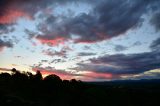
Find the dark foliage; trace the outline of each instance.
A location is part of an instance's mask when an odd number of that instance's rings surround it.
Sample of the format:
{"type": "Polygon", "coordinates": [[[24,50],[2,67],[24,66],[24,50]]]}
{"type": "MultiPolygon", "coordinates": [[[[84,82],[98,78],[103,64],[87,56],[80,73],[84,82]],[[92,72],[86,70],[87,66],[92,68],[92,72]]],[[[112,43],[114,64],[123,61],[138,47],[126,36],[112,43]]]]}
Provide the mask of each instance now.
{"type": "Polygon", "coordinates": [[[158,80],[152,80],[130,81],[126,81],[104,82],[97,82],[93,83],[77,81],[76,79],[68,80],[62,80],[59,76],[55,75],[49,75],[44,78],[43,77],[39,70],[35,75],[29,72],[25,72],[21,73],[15,69],[11,69],[12,73],[11,74],[5,73],[1,73],[0,76],[0,106],[155,106],[160,105],[159,101],[158,101],[160,97],[160,81],[158,80]]]}

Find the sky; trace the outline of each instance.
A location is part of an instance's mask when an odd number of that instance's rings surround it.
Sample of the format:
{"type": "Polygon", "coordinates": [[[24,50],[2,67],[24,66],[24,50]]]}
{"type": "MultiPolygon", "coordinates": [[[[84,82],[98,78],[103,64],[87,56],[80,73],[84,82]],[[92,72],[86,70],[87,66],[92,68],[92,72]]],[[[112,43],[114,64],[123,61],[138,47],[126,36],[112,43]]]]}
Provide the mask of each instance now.
{"type": "Polygon", "coordinates": [[[0,72],[10,72],[10,69],[15,68],[21,71],[27,71],[35,73],[38,69],[43,75],[54,74],[58,75],[63,79],[78,79],[84,81],[99,81],[122,80],[158,79],[160,76],[160,1],[158,0],[1,0],[0,3],[1,7],[0,8],[0,72]]]}

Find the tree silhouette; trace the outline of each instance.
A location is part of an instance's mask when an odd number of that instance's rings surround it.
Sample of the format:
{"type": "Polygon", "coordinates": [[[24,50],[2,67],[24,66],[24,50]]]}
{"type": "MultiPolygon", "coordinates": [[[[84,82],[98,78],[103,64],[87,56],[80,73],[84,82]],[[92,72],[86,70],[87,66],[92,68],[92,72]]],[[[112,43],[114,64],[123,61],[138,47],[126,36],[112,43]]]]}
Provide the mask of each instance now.
{"type": "Polygon", "coordinates": [[[62,81],[60,77],[54,74],[52,74],[47,76],[46,76],[43,81],[44,81],[45,86],[49,87],[48,88],[48,90],[53,90],[51,89],[58,90],[60,89],[62,85],[62,81]]]}
{"type": "Polygon", "coordinates": [[[62,81],[60,77],[54,74],[53,74],[46,76],[44,79],[45,82],[56,84],[54,83],[61,83],[62,81]]]}
{"type": "Polygon", "coordinates": [[[17,81],[17,83],[23,83],[23,82],[28,80],[28,76],[24,73],[22,73],[14,68],[10,71],[12,71],[12,79],[13,81],[17,81]]]}
{"type": "MultiPolygon", "coordinates": [[[[37,81],[41,81],[43,78],[41,73],[38,69],[36,73],[33,77],[33,80],[37,81]]],[[[30,73],[30,75],[31,75],[31,74],[30,73]]]]}
{"type": "Polygon", "coordinates": [[[3,82],[7,82],[11,80],[11,75],[8,73],[1,73],[0,76],[0,81],[3,82]]]}
{"type": "Polygon", "coordinates": [[[11,71],[13,74],[20,72],[18,71],[17,71],[14,67],[11,71]]]}
{"type": "Polygon", "coordinates": [[[118,82],[101,82],[100,84],[96,82],[92,83],[88,82],[83,82],[75,79],[67,80],[63,80],[58,76],[54,74],[49,75],[43,78],[41,72],[37,70],[36,74],[32,74],[31,72],[20,72],[14,68],[10,71],[12,72],[11,74],[5,73],[1,73],[0,76],[0,106],[91,106],[145,106],[154,106],[158,105],[159,106],[160,90],[160,80],[152,80],[155,82],[149,81],[145,82],[146,80],[143,82],[133,82],[129,83],[125,82],[126,83],[118,82]]]}

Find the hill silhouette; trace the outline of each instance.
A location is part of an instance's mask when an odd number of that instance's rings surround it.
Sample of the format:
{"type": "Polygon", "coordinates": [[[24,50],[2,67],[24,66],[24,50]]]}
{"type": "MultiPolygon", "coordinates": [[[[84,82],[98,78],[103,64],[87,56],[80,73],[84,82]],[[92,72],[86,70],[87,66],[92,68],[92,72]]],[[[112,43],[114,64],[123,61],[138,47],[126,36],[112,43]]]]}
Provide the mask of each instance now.
{"type": "Polygon", "coordinates": [[[62,80],[59,76],[52,74],[47,76],[43,78],[41,72],[37,71],[36,75],[29,72],[23,72],[17,71],[14,67],[11,74],[7,73],[1,73],[0,76],[0,106],[154,106],[158,105],[159,106],[160,90],[160,81],[158,80],[151,81],[144,80],[146,81],[131,81],[103,82],[83,82],[75,79],[69,80],[62,80]]]}

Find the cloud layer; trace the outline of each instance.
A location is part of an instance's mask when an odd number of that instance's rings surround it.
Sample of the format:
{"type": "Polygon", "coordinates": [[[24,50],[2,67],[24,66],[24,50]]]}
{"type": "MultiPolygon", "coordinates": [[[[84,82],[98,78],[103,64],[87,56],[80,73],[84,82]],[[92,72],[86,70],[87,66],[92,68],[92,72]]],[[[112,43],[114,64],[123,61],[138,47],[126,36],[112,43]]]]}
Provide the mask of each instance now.
{"type": "Polygon", "coordinates": [[[1,51],[5,48],[12,48],[13,46],[13,44],[12,43],[8,41],[4,41],[0,39],[0,51],[1,51]]]}
{"type": "MultiPolygon", "coordinates": [[[[50,16],[46,18],[44,22],[38,25],[39,30],[43,33],[42,34],[37,36],[38,38],[42,38],[38,40],[46,40],[50,39],[51,40],[59,38],[59,37],[65,39],[71,39],[76,43],[92,43],[109,39],[116,37],[122,34],[123,34],[129,30],[134,29],[138,27],[143,23],[143,19],[142,16],[150,11],[155,11],[158,9],[151,9],[154,8],[152,7],[157,8],[158,6],[159,1],[153,1],[147,0],[149,1],[142,0],[138,0],[130,1],[132,0],[126,1],[122,0],[116,1],[102,0],[96,4],[92,4],[92,10],[88,13],[82,13],[76,16],[72,17],[66,16],[68,17],[62,16],[63,17],[50,16]],[[72,36],[76,36],[75,38],[72,36]]],[[[158,15],[155,15],[152,22],[155,25],[158,15]]],[[[156,25],[156,29],[157,27],[159,25],[156,25]]]]}
{"type": "Polygon", "coordinates": [[[124,75],[137,75],[142,74],[151,70],[157,69],[160,68],[159,63],[160,65],[160,53],[158,50],[157,52],[153,51],[151,52],[142,53],[136,54],[123,54],[107,55],[96,58],[92,58],[89,63],[78,63],[76,68],[74,68],[74,70],[85,71],[89,71],[97,73],[106,74],[111,74],[112,76],[112,78],[118,78],[124,75]]]}
{"type": "MultiPolygon", "coordinates": [[[[36,18],[35,16],[38,12],[42,12],[44,16],[38,18],[43,18],[45,17],[41,23],[39,23],[37,27],[41,34],[37,33],[36,39],[40,41],[43,44],[47,44],[51,46],[54,46],[60,44],[58,43],[63,43],[69,39],[74,41],[76,43],[92,43],[109,39],[120,35],[123,34],[129,30],[133,29],[141,25],[144,19],[141,17],[149,11],[153,11],[153,13],[159,10],[158,5],[159,1],[155,0],[133,0],[135,1],[127,0],[129,1],[121,0],[117,1],[103,0],[98,1],[100,2],[93,3],[88,1],[82,0],[76,0],[78,1],[70,0],[42,0],[38,1],[34,0],[11,0],[13,1],[7,0],[1,0],[0,3],[2,5],[0,8],[1,12],[0,13],[0,22],[1,26],[15,23],[17,19],[21,18],[19,17],[24,17],[32,20],[36,18]],[[49,10],[50,7],[54,7],[67,4],[71,4],[72,3],[82,3],[90,5],[93,8],[87,13],[82,13],[75,16],[56,16],[53,14],[46,14],[45,11],[49,10]]],[[[156,13],[153,17],[151,21],[152,24],[158,29],[159,25],[157,23],[159,15],[159,13],[156,13]]]]}

